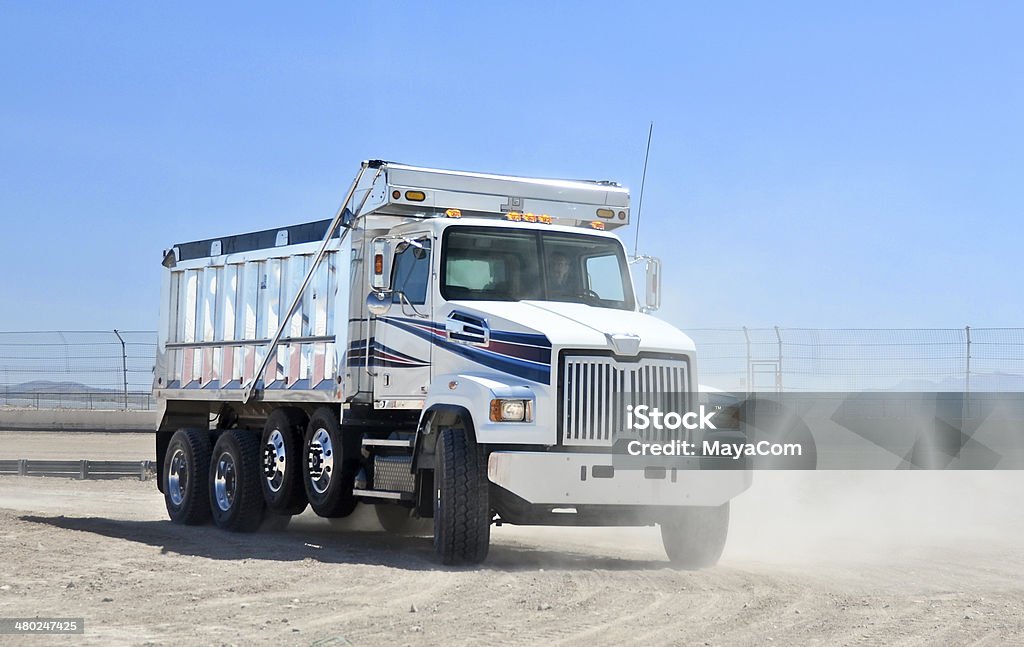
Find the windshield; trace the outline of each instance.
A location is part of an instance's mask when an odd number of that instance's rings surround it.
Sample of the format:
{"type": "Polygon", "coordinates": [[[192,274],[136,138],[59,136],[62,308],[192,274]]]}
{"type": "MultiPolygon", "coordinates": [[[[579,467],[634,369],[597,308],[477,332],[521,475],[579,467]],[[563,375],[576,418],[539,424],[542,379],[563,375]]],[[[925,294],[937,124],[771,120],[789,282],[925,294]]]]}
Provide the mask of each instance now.
{"type": "Polygon", "coordinates": [[[616,240],[582,234],[487,227],[449,227],[445,234],[441,283],[443,296],[448,300],[487,300],[502,301],[541,300],[582,303],[594,306],[630,310],[635,307],[625,258],[621,247],[616,240]]]}

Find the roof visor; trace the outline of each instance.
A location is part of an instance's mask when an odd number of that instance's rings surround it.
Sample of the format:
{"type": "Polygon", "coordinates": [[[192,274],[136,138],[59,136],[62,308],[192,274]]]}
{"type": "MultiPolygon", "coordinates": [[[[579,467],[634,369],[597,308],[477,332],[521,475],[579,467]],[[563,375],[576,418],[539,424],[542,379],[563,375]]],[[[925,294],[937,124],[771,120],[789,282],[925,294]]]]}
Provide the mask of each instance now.
{"type": "Polygon", "coordinates": [[[405,215],[425,215],[444,216],[446,211],[455,208],[468,215],[591,228],[613,229],[629,224],[629,190],[613,182],[530,178],[425,168],[384,162],[385,172],[371,191],[373,195],[363,212],[376,211],[396,212],[405,215]],[[538,218],[515,218],[515,214],[528,214],[538,218]],[[594,222],[602,223],[603,227],[592,226],[594,222]]]}

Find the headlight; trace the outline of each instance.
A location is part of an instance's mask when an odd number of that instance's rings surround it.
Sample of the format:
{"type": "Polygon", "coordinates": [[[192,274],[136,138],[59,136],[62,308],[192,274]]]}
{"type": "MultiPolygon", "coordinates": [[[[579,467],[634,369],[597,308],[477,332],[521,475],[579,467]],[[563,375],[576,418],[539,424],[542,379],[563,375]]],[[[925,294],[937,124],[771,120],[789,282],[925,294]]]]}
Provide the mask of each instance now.
{"type": "Polygon", "coordinates": [[[506,399],[493,399],[490,404],[490,420],[494,422],[529,422],[532,418],[532,410],[531,401],[519,399],[510,400],[506,399]]]}

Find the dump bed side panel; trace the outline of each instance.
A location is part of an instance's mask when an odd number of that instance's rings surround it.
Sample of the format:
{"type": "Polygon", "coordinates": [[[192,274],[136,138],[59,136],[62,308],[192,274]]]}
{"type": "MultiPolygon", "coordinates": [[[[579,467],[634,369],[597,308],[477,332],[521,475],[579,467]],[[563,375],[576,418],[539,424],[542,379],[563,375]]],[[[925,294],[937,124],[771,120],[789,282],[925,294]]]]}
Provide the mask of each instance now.
{"type": "MultiPolygon", "coordinates": [[[[251,381],[266,355],[270,339],[274,336],[310,268],[321,243],[311,242],[180,261],[165,269],[160,342],[153,387],[158,397],[175,400],[240,400],[242,388],[251,381]]],[[[294,314],[288,318],[281,340],[262,379],[264,401],[337,401],[340,397],[339,370],[346,345],[347,329],[349,250],[335,241],[319,264],[294,314]]]]}

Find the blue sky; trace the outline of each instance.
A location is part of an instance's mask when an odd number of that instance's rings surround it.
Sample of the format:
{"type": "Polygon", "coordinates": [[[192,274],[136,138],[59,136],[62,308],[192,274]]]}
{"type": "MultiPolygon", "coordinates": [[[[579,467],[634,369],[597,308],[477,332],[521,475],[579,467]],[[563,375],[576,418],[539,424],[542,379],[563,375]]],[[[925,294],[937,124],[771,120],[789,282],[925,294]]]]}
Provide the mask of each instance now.
{"type": "Polygon", "coordinates": [[[640,248],[665,259],[666,295],[662,316],[680,326],[1024,326],[1024,301],[1019,297],[1024,126],[1024,53],[1019,34],[1024,8],[1016,3],[663,3],[484,3],[464,8],[398,3],[311,3],[289,8],[251,3],[209,4],[3,2],[0,6],[0,273],[0,330],[157,328],[161,250],[172,243],[330,217],[363,158],[381,158],[431,166],[555,177],[617,179],[639,193],[648,123],[655,121],[640,248]]]}

